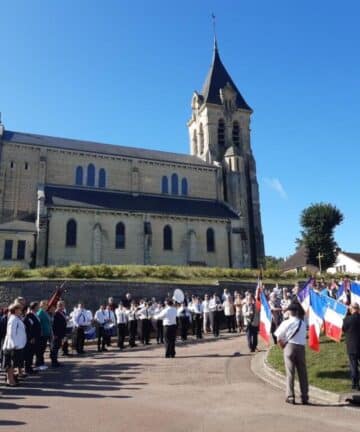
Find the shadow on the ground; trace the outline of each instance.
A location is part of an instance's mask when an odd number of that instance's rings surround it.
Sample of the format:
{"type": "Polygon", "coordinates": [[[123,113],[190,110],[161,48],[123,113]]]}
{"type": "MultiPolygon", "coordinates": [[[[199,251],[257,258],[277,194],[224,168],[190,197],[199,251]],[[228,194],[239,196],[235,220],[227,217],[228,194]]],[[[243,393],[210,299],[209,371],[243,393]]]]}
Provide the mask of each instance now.
{"type": "Polygon", "coordinates": [[[345,380],[349,379],[349,372],[344,370],[336,370],[334,371],[320,371],[316,373],[316,376],[320,378],[343,379],[345,379],[345,380]]]}
{"type": "MultiPolygon", "coordinates": [[[[40,397],[89,398],[130,398],[131,396],[122,393],[128,390],[137,390],[146,385],[146,383],[131,383],[141,371],[141,363],[136,362],[132,363],[110,364],[95,364],[91,361],[96,357],[93,353],[89,352],[87,356],[89,363],[85,361],[77,362],[75,359],[70,361],[65,362],[63,367],[55,369],[50,368],[46,371],[30,377],[20,383],[19,387],[13,388],[1,387],[4,398],[9,399],[24,398],[33,396],[40,397]]],[[[29,408],[47,408],[47,406],[38,405],[34,406],[6,402],[5,404],[0,400],[0,408],[8,409],[29,408]]],[[[113,360],[117,357],[115,353],[111,358],[113,360]]]]}
{"type": "Polygon", "coordinates": [[[21,426],[26,425],[26,423],[21,421],[4,420],[0,420],[0,427],[3,426],[21,426]]]}

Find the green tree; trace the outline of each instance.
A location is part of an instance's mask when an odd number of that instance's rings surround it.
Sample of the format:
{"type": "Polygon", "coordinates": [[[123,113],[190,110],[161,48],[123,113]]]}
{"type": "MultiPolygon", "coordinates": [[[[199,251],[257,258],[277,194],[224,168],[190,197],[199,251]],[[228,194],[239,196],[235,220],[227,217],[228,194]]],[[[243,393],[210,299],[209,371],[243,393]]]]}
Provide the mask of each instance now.
{"type": "Polygon", "coordinates": [[[279,258],[272,256],[265,256],[265,268],[268,269],[277,269],[279,270],[281,266],[284,262],[284,258],[279,258]]]}
{"type": "Polygon", "coordinates": [[[301,238],[296,240],[298,244],[302,244],[306,246],[308,255],[308,263],[317,266],[319,265],[319,261],[317,257],[319,253],[323,256],[321,260],[322,269],[326,269],[331,266],[332,266],[336,259],[336,254],[335,250],[337,246],[334,237],[334,230],[343,220],[343,214],[334,206],[328,203],[319,203],[315,204],[312,204],[301,212],[300,222],[303,229],[301,232],[301,238]]]}

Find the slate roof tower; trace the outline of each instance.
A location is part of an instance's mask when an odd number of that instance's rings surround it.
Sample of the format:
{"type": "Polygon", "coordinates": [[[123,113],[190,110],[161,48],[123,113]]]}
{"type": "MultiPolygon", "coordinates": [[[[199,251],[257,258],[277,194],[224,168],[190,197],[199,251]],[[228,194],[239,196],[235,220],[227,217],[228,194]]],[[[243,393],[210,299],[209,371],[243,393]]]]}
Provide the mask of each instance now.
{"type": "Polygon", "coordinates": [[[206,161],[219,166],[218,187],[224,200],[239,213],[242,222],[238,237],[242,267],[259,267],[263,264],[265,252],[261,221],[259,193],[255,160],[252,152],[250,138],[250,119],[253,112],[238,89],[221,60],[217,43],[215,38],[212,62],[201,92],[194,92],[191,105],[192,111],[191,118],[188,123],[190,138],[190,152],[206,161]]]}

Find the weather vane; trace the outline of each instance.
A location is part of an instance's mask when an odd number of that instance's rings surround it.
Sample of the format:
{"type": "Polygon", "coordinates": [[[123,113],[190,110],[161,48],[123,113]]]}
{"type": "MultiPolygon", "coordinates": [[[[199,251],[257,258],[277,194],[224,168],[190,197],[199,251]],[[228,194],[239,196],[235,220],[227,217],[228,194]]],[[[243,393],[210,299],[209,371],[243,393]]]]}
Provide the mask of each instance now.
{"type": "Polygon", "coordinates": [[[214,37],[216,41],[216,17],[214,13],[211,14],[213,25],[213,27],[214,37]]]}

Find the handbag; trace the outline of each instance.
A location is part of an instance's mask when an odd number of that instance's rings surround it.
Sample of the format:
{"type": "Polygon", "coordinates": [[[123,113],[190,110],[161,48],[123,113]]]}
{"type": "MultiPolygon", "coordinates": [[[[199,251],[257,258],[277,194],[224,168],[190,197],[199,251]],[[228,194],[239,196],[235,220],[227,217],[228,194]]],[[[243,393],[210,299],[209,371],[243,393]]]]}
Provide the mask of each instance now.
{"type": "Polygon", "coordinates": [[[299,320],[299,323],[296,329],[293,333],[288,339],[289,340],[283,340],[279,339],[277,342],[278,346],[282,349],[284,349],[288,343],[299,331],[302,324],[303,320],[299,320]]]}

